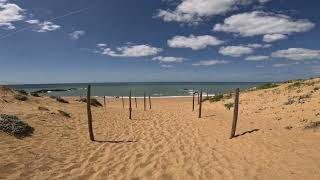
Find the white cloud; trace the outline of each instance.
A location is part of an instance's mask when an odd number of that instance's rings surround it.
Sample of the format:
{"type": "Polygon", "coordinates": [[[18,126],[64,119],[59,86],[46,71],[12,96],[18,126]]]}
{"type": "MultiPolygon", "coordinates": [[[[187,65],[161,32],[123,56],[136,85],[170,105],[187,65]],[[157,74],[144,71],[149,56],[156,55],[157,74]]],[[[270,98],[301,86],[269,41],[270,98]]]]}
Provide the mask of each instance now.
{"type": "Polygon", "coordinates": [[[276,67],[283,67],[290,66],[290,64],[274,64],[271,66],[276,67]]]}
{"type": "Polygon", "coordinates": [[[202,21],[204,17],[210,17],[216,15],[221,15],[233,10],[237,9],[239,6],[248,5],[255,2],[264,3],[269,0],[182,0],[177,6],[174,10],[160,10],[154,17],[160,18],[167,22],[173,21],[178,22],[193,24],[197,24],[202,21]]]}
{"type": "Polygon", "coordinates": [[[76,40],[80,38],[80,37],[85,35],[86,33],[86,32],[82,30],[77,30],[79,31],[75,31],[69,34],[70,38],[74,40],[76,40]]]}
{"type": "Polygon", "coordinates": [[[286,15],[278,14],[268,13],[261,11],[254,11],[251,12],[234,15],[225,19],[223,24],[216,24],[213,29],[215,31],[219,31],[236,33],[242,36],[251,36],[271,34],[276,34],[289,35],[293,33],[304,32],[308,31],[313,28],[315,24],[305,19],[295,20],[286,15]]]}
{"type": "Polygon", "coordinates": [[[253,48],[248,47],[244,46],[225,46],[227,47],[222,47],[219,49],[219,53],[225,55],[235,57],[239,57],[243,55],[250,54],[254,52],[253,48]]]}
{"type": "Polygon", "coordinates": [[[128,45],[130,46],[126,46],[118,47],[116,51],[112,50],[111,48],[101,47],[102,54],[111,56],[116,57],[139,57],[152,56],[157,54],[161,52],[163,50],[160,48],[158,48],[147,45],[128,45]]]}
{"type": "Polygon", "coordinates": [[[263,41],[266,42],[270,42],[268,43],[280,40],[287,39],[287,35],[279,34],[267,34],[263,36],[263,41]]]}
{"type": "Polygon", "coordinates": [[[316,59],[320,59],[320,50],[316,50],[300,48],[290,48],[286,50],[279,50],[275,52],[272,53],[272,57],[279,58],[285,58],[291,60],[303,60],[316,59]]]}
{"type": "Polygon", "coordinates": [[[157,56],[159,57],[154,57],[153,60],[157,60],[163,63],[180,63],[184,61],[185,59],[186,58],[178,57],[169,57],[157,56]]]}
{"type": "Polygon", "coordinates": [[[106,47],[108,45],[104,43],[100,43],[96,45],[98,46],[96,47],[106,47]]]}
{"type": "Polygon", "coordinates": [[[168,65],[165,64],[161,65],[161,67],[166,68],[173,68],[175,66],[171,65],[168,65]]]}
{"type": "Polygon", "coordinates": [[[200,61],[191,65],[196,66],[209,66],[223,64],[228,64],[229,62],[230,61],[220,60],[208,60],[204,61],[200,61]]]}
{"type": "Polygon", "coordinates": [[[194,50],[197,50],[206,48],[208,46],[212,46],[219,45],[223,43],[224,42],[220,40],[213,36],[207,35],[198,36],[190,35],[189,37],[181,36],[176,36],[171,39],[170,38],[167,42],[169,47],[176,48],[190,48],[194,50]]]}
{"type": "Polygon", "coordinates": [[[268,48],[272,46],[271,44],[249,44],[245,45],[245,46],[253,48],[268,48]]]}
{"type": "Polygon", "coordinates": [[[269,56],[248,56],[248,57],[244,59],[247,61],[262,61],[270,59],[269,58],[269,56]]]}
{"type": "Polygon", "coordinates": [[[61,28],[61,26],[53,23],[54,22],[46,21],[40,22],[40,21],[36,19],[31,19],[33,20],[27,20],[26,22],[30,24],[34,25],[37,32],[46,32],[53,31],[57,30],[61,28]]]}
{"type": "Polygon", "coordinates": [[[15,27],[12,23],[14,22],[23,20],[25,18],[23,14],[24,10],[18,6],[19,5],[13,3],[9,3],[5,0],[1,0],[0,3],[0,27],[4,26],[5,27],[8,29],[15,29],[15,27]]]}

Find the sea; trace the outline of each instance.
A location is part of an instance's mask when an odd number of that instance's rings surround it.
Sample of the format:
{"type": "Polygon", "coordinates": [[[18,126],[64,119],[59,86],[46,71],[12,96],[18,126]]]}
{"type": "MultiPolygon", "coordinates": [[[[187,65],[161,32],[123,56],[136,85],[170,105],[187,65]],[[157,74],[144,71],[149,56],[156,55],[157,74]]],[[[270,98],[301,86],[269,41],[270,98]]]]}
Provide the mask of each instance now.
{"type": "MultiPolygon", "coordinates": [[[[153,96],[154,97],[185,97],[192,96],[193,93],[203,91],[204,94],[208,93],[210,96],[214,95],[233,91],[237,88],[244,89],[255,87],[266,83],[264,82],[132,82],[128,83],[91,83],[91,96],[105,96],[112,97],[123,96],[127,97],[131,90],[132,96],[139,97],[143,97],[144,94],[153,96]]],[[[13,85],[8,86],[12,88],[18,90],[24,90],[28,92],[32,92],[42,90],[47,90],[47,94],[49,95],[65,97],[70,96],[86,96],[88,83],[67,83],[65,84],[35,84],[13,85]]]]}

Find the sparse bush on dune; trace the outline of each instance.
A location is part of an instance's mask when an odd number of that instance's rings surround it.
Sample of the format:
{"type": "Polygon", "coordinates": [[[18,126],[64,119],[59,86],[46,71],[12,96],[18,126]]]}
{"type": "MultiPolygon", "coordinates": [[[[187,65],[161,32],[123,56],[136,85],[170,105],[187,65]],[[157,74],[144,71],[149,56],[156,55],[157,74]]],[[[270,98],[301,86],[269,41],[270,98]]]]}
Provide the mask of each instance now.
{"type": "Polygon", "coordinates": [[[217,102],[223,99],[223,95],[222,94],[220,95],[216,95],[212,97],[211,97],[210,101],[213,102],[217,102]]]}
{"type": "Polygon", "coordinates": [[[67,104],[70,103],[66,100],[62,98],[58,97],[57,96],[56,100],[61,103],[65,103],[67,104]]]}
{"type": "Polygon", "coordinates": [[[229,110],[234,107],[234,103],[229,103],[225,104],[225,107],[229,110]]]}
{"type": "Polygon", "coordinates": [[[65,117],[70,118],[71,118],[71,115],[68,113],[64,111],[60,110],[58,110],[59,114],[60,114],[65,117]]]}
{"type": "Polygon", "coordinates": [[[303,84],[304,86],[304,83],[300,81],[296,82],[295,82],[289,85],[288,88],[289,89],[293,89],[301,87],[303,84]]]}
{"type": "Polygon", "coordinates": [[[24,90],[17,90],[17,92],[23,95],[28,96],[28,93],[24,90]]]}
{"type": "Polygon", "coordinates": [[[260,90],[274,88],[280,86],[278,84],[270,83],[266,83],[268,84],[264,84],[256,87],[256,90],[260,90]]]}
{"type": "Polygon", "coordinates": [[[30,94],[35,97],[42,97],[36,92],[31,92],[30,94]]]}
{"type": "Polygon", "coordinates": [[[33,133],[34,129],[34,128],[30,126],[25,122],[19,119],[18,117],[10,115],[2,114],[0,114],[0,130],[1,130],[6,133],[14,136],[18,138],[22,138],[28,136],[29,136],[33,133]]]}
{"type": "Polygon", "coordinates": [[[38,107],[38,110],[43,111],[49,111],[49,109],[44,107],[40,107],[42,106],[38,107]]]}
{"type": "MultiPolygon", "coordinates": [[[[92,106],[97,107],[102,107],[103,106],[97,99],[93,98],[91,98],[90,103],[92,106]]],[[[78,101],[83,102],[85,102],[86,104],[87,100],[86,98],[82,98],[78,101]]]]}
{"type": "Polygon", "coordinates": [[[29,99],[25,96],[20,94],[16,94],[15,96],[15,100],[16,99],[20,101],[26,101],[29,99]]]}
{"type": "Polygon", "coordinates": [[[309,124],[305,125],[304,129],[319,129],[320,127],[320,121],[316,121],[318,122],[310,122],[309,124]]]}

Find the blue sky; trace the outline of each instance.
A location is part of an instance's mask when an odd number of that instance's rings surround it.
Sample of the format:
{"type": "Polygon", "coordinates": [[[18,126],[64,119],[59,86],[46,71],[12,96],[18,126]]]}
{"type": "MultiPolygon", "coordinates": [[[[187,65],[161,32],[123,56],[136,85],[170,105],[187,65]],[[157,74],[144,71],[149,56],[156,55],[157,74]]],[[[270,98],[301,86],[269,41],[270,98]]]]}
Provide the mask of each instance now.
{"type": "Polygon", "coordinates": [[[299,0],[154,0],[139,0],[135,1],[121,0],[94,0],[90,1],[82,0],[34,0],[30,1],[20,0],[0,0],[0,83],[55,83],[78,82],[104,82],[183,81],[277,81],[315,76],[320,75],[320,51],[319,42],[320,30],[319,25],[320,21],[319,14],[320,1],[314,0],[303,1],[299,0]]]}

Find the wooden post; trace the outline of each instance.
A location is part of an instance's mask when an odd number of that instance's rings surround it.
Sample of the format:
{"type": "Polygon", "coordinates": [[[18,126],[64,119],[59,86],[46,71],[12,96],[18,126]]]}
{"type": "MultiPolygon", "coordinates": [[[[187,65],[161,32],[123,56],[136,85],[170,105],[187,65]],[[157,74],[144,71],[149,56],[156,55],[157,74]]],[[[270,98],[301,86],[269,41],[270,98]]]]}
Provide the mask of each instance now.
{"type": "Polygon", "coordinates": [[[239,91],[240,91],[238,87],[235,91],[234,109],[233,121],[232,126],[230,139],[233,139],[231,138],[235,137],[236,128],[237,124],[238,116],[239,98],[239,91]]]}
{"type": "Polygon", "coordinates": [[[201,118],[202,110],[202,90],[200,93],[200,97],[199,101],[200,99],[199,110],[199,118],[201,118]]]}
{"type": "Polygon", "coordinates": [[[131,92],[130,90],[129,99],[129,119],[131,120],[132,111],[131,100],[131,92]]]}
{"type": "Polygon", "coordinates": [[[144,111],[146,111],[146,93],[144,93],[144,111]]]}
{"type": "Polygon", "coordinates": [[[137,109],[137,98],[135,96],[135,105],[137,109]]]}
{"type": "Polygon", "coordinates": [[[198,91],[198,106],[200,103],[200,95],[198,91]]]}
{"type": "Polygon", "coordinates": [[[88,85],[87,90],[87,108],[88,122],[88,126],[89,136],[91,141],[94,141],[94,136],[93,131],[92,120],[91,105],[91,85],[88,85]]]}
{"type": "Polygon", "coordinates": [[[208,97],[205,99],[209,100],[208,91],[206,95],[208,97]]]}
{"type": "Polygon", "coordinates": [[[106,97],[104,95],[104,106],[106,109],[106,97]]]}
{"type": "Polygon", "coordinates": [[[124,108],[124,100],[122,95],[122,100],[123,110],[124,108]]]}
{"type": "Polygon", "coordinates": [[[195,93],[194,91],[193,96],[192,109],[193,112],[194,110],[194,102],[195,99],[194,95],[195,97],[195,93]]]}
{"type": "Polygon", "coordinates": [[[152,107],[151,102],[151,96],[149,94],[149,109],[153,108],[152,107]]]}

